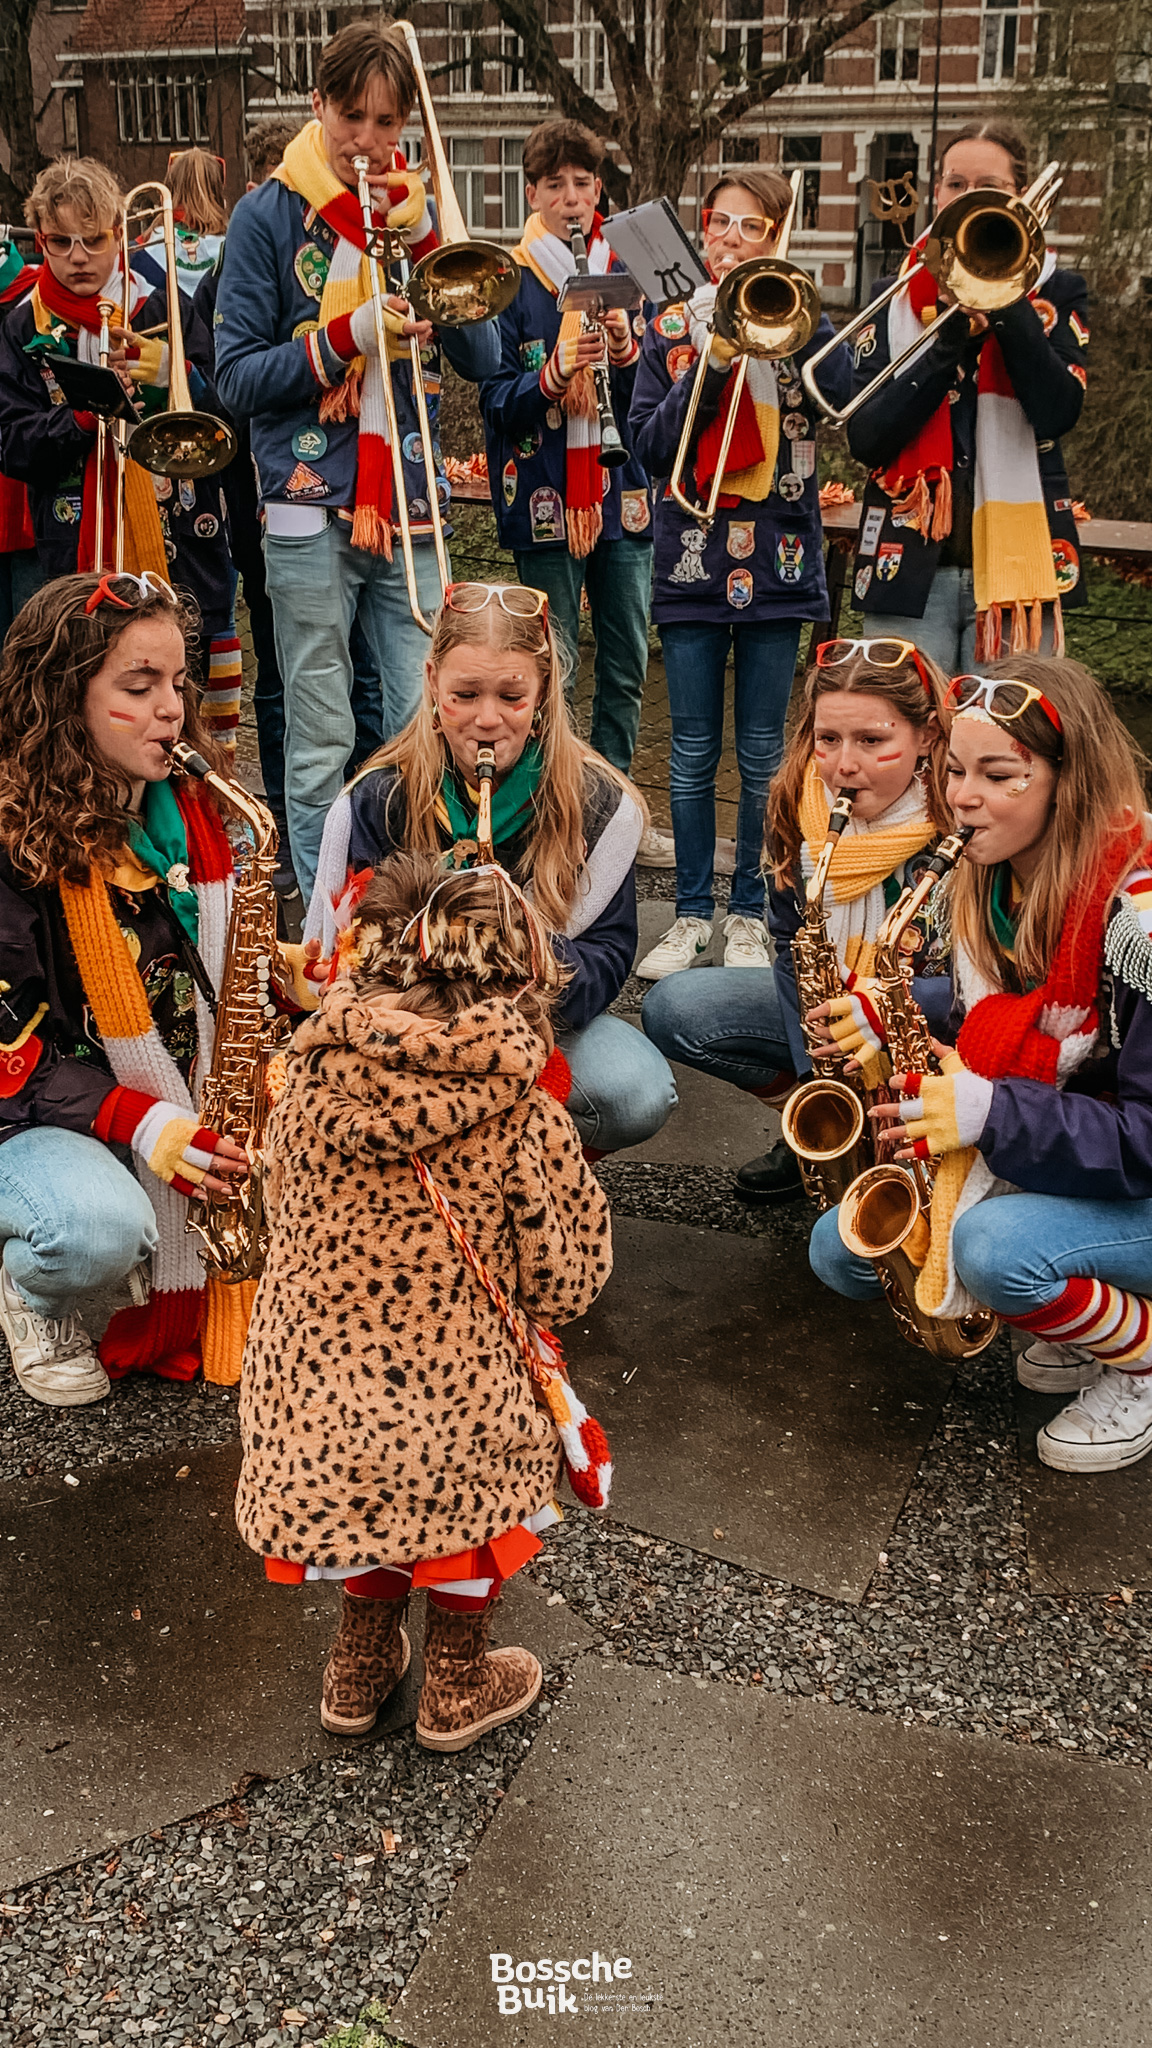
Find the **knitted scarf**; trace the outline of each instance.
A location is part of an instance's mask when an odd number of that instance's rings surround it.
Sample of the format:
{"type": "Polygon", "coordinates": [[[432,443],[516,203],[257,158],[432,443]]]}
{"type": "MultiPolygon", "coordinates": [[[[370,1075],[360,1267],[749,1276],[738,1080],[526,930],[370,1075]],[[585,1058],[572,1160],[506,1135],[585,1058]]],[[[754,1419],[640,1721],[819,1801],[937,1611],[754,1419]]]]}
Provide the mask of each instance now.
{"type": "MultiPolygon", "coordinates": [[[[828,932],[843,969],[868,977],[874,972],[876,941],[889,905],[885,885],[907,861],[935,838],[936,829],[928,815],[919,781],[913,780],[901,797],[874,821],[850,820],[838,842],[831,866],[825,909],[828,932]]],[[[807,882],[826,839],[831,799],[814,759],[808,761],[798,814],[804,839],[801,851],[801,873],[807,882]]]]}
{"type": "MultiPolygon", "coordinates": [[[[565,515],[570,553],[579,560],[591,553],[603,530],[602,498],[604,474],[599,464],[600,434],[593,373],[585,368],[570,379],[559,404],[566,417],[565,515]]],[[[578,274],[570,246],[546,228],[539,213],[531,214],[513,256],[519,264],[530,271],[555,299],[565,279],[578,274]]],[[[587,240],[589,272],[594,275],[605,275],[612,268],[613,252],[601,235],[602,215],[596,213],[587,240]]],[[[561,314],[559,345],[574,344],[581,330],[581,314],[573,309],[561,314]]]]}
{"type": "MultiPolygon", "coordinates": [[[[323,390],[319,411],[321,422],[357,419],[359,423],[352,546],[392,559],[393,471],[382,381],[388,370],[377,357],[355,356],[339,384],[332,385],[314,332],[304,337],[313,374],[323,390]]],[[[371,268],[365,252],[366,240],[358,195],[343,184],[327,161],[320,122],[313,120],[287,146],[282,164],[271,174],[299,194],[338,238],[323,289],[318,316],[321,329],[350,314],[372,297],[371,268]]],[[[416,259],[439,245],[426,208],[410,239],[411,252],[416,259]]],[[[407,167],[399,150],[394,153],[392,169],[405,175],[397,181],[408,191],[407,167]]],[[[397,351],[397,360],[408,360],[408,345],[397,351]]],[[[372,216],[382,228],[383,216],[372,216]]]]}
{"type": "MultiPolygon", "coordinates": [[[[38,275],[30,300],[38,336],[51,337],[86,362],[98,363],[99,300],[106,295],[116,298],[118,320],[122,289],[118,268],[103,291],[80,297],[58,282],[45,263],[38,275]]],[[[125,568],[137,574],[147,569],[167,580],[169,569],[152,475],[130,459],[124,465],[125,568]]],[[[81,572],[95,568],[96,505],[100,483],[95,442],[89,453],[84,473],[77,567],[81,572]]],[[[106,549],[115,530],[117,466],[109,451],[103,482],[106,549]]],[[[130,317],[152,290],[133,276],[130,286],[130,317]]]]}
{"type": "MultiPolygon", "coordinates": [[[[972,536],[974,591],[978,617],[977,660],[998,659],[1003,647],[1003,612],[1010,614],[1009,651],[1040,648],[1043,602],[1055,603],[1059,654],[1063,652],[1060,606],[1034,432],[1018,400],[996,338],[987,333],[980,348],[977,384],[975,495],[972,536]]],[[[951,531],[953,450],[950,403],[946,400],[877,480],[893,501],[893,513],[933,542],[945,539],[951,531]],[[928,488],[936,483],[935,503],[928,488]]],[[[938,285],[924,269],[891,301],[888,314],[890,350],[893,359],[920,337],[938,314],[938,285]]],[[[1055,254],[1048,250],[1041,276],[1029,297],[1036,297],[1056,266],[1055,254]]],[[[915,264],[927,238],[923,236],[909,253],[903,269],[915,264]]]]}
{"type": "MultiPolygon", "coordinates": [[[[1062,1087],[1093,1050],[1099,1030],[1098,1000],[1110,906],[1122,882],[1148,848],[1148,820],[1143,818],[1113,834],[1096,869],[1072,894],[1054,961],[1042,985],[1021,996],[989,988],[963,948],[956,948],[956,973],[967,1011],[956,1045],[961,1066],[990,1080],[1016,1077],[1062,1087]]],[[[975,1147],[942,1155],[933,1186],[930,1251],[917,1283],[917,1302],[928,1314],[954,1316],[976,1305],[956,1276],[951,1250],[952,1234],[958,1217],[985,1197],[1005,1191],[975,1147]]]]}
{"type": "MultiPolygon", "coordinates": [[[[175,1105],[190,1117],[211,1062],[214,1028],[211,1013],[198,990],[195,999],[200,1052],[191,1092],[153,1022],[144,985],[117,920],[104,877],[94,865],[86,886],[60,880],[59,892],[81,983],[117,1083],[175,1105]]],[[[196,1342],[205,1309],[205,1276],[194,1238],[186,1232],[187,1200],[136,1159],[134,1167],[154,1209],[160,1239],[153,1259],[152,1294],[146,1307],[122,1310],[113,1316],[99,1349],[110,1378],[134,1369],[150,1369],[166,1377],[189,1378],[197,1367],[196,1342]]],[[[174,796],[184,828],[184,859],[196,898],[196,937],[210,977],[217,988],[221,986],[233,879],[232,851],[214,805],[199,790],[182,785],[174,796]]],[[[207,1342],[203,1348],[206,1378],[213,1359],[207,1342]]]]}
{"type": "MultiPolygon", "coordinates": [[[[735,504],[741,499],[757,503],[766,500],[773,486],[779,446],[779,414],[777,364],[772,360],[751,358],[740,394],[719,504],[735,504]]],[[[726,423],[731,407],[738,365],[732,364],[718,411],[699,436],[695,461],[696,490],[703,497],[714,478],[726,423]]],[[[700,286],[687,305],[693,341],[698,353],[709,347],[717,284],[700,286]]]]}

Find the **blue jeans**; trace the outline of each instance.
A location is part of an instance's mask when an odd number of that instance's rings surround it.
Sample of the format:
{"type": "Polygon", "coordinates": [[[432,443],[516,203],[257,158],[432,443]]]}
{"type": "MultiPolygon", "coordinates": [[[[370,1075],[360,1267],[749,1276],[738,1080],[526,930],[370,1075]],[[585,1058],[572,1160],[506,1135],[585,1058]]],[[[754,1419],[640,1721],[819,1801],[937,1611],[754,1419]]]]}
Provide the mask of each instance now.
{"type": "MultiPolygon", "coordinates": [[[[392,737],[411,719],[420,700],[428,640],[411,616],[399,547],[392,562],[352,547],[348,523],[335,518],[315,536],[265,535],[266,586],[274,608],[276,650],[285,688],[285,804],[294,867],[305,903],[311,895],[325,816],[340,789],[356,743],[350,639],[354,617],[358,618],[382,683],[384,737],[392,737]]],[[[432,546],[415,547],[419,600],[428,615],[440,602],[439,578],[432,546]]]]}
{"type": "Polygon", "coordinates": [[[588,557],[578,560],[564,549],[550,548],[515,553],[516,568],[520,583],[547,591],[551,615],[571,662],[570,695],[577,662],[581,590],[587,588],[595,644],[595,691],[589,744],[622,772],[629,773],[637,736],[648,661],[648,624],[651,596],[653,550],[650,542],[623,536],[618,542],[601,539],[588,557]]]}
{"type": "MultiPolygon", "coordinates": [[[[972,570],[946,565],[935,572],[922,618],[869,614],[865,615],[865,631],[873,637],[891,635],[909,640],[938,664],[947,677],[972,672],[975,661],[976,625],[977,618],[972,570]]],[[[1040,652],[1050,655],[1053,646],[1054,608],[1046,603],[1040,652]]]]}
{"type": "Polygon", "coordinates": [[[801,629],[799,620],[760,623],[662,624],[660,628],[672,725],[670,800],[677,859],[677,914],[712,920],[714,904],[715,780],[723,743],[726,663],[732,645],[735,676],[734,716],[736,757],[741,780],[735,865],[729,911],[759,919],[764,913],[764,892],[761,861],[767,789],[782,756],[785,720],[793,679],[801,629]]]}
{"type": "Polygon", "coordinates": [[[35,549],[0,554],[0,647],[16,614],[46,579],[35,549]]]}
{"type": "MultiPolygon", "coordinates": [[[[803,1037],[794,977],[776,962],[771,976],[742,969],[708,968],[671,975],[653,985],[644,999],[641,1016],[643,1031],[667,1058],[685,1064],[753,1093],[768,1091],[782,1074],[808,1075],[811,1065],[803,1037]]],[[[914,995],[936,1034],[945,1028],[951,1005],[951,983],[947,977],[917,977],[913,985],[914,995]]]]}
{"type": "MultiPolygon", "coordinates": [[[[1056,1300],[1071,1277],[1095,1278],[1145,1297],[1152,1297],[1152,1201],[1110,1201],[1017,1193],[984,1201],[957,1219],[953,1242],[957,1273],[976,1300],[1000,1315],[1020,1317],[1056,1300]]],[[[838,1234],[836,1210],[820,1217],[809,1241],[812,1270],[833,1290],[854,1300],[878,1299],[882,1291],[871,1264],[850,1254],[838,1234]]]]}
{"type": "Polygon", "coordinates": [[[604,1013],[579,1031],[558,1033],[558,1042],[572,1071],[572,1089],[567,1105],[583,1144],[602,1152],[611,1152],[644,1142],[658,1132],[677,1105],[675,1082],[666,1062],[641,1033],[621,1019],[604,1013]]]}
{"type": "Polygon", "coordinates": [[[43,1125],[17,1134],[0,1145],[0,1239],[8,1275],[32,1308],[44,1316],[60,1318],[70,1312],[77,1298],[90,1290],[113,1285],[155,1250],[158,1230],[150,1201],[132,1174],[103,1143],[89,1136],[43,1125]]]}

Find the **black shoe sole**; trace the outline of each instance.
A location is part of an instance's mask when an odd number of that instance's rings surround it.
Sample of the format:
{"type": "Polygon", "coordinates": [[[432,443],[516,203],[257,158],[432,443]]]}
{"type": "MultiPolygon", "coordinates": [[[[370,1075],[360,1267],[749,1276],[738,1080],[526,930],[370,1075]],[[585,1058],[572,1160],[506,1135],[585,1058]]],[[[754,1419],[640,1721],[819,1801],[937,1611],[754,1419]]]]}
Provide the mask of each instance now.
{"type": "Polygon", "coordinates": [[[803,1196],[805,1192],[802,1180],[786,1187],[768,1190],[750,1189],[735,1181],[732,1190],[739,1199],[751,1205],[767,1205],[794,1200],[803,1196]]]}

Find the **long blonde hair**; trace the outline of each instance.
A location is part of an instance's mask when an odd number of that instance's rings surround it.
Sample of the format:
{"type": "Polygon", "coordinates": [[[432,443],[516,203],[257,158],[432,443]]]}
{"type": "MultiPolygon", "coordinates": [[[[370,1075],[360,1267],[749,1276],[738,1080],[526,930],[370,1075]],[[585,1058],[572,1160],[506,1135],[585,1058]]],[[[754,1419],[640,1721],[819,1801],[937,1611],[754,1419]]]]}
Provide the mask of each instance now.
{"type": "Polygon", "coordinates": [[[543,768],[535,798],[535,826],[516,874],[522,883],[531,877],[533,900],[540,915],[553,930],[563,931],[571,914],[585,857],[584,810],[591,780],[612,783],[634,799],[647,822],[647,805],[631,781],[583,742],[574,731],[564,694],[565,665],[557,637],[540,618],[509,616],[495,600],[476,612],[457,612],[443,605],[432,636],[421,703],[410,724],[372,756],[361,771],[392,765],[399,770],[406,813],[404,840],[409,851],[436,853],[441,850],[434,808],[445,772],[453,765],[447,742],[434,721],[430,677],[453,648],[463,645],[486,646],[494,651],[525,655],[534,665],[543,686],[537,709],[543,768]]]}
{"type": "Polygon", "coordinates": [[[807,768],[813,754],[816,708],[821,697],[838,691],[879,697],[914,727],[924,726],[934,715],[942,731],[930,748],[924,776],[926,810],[941,835],[954,829],[945,794],[942,711],[948,681],[935,662],[920,653],[928,687],[911,658],[895,668],[877,666],[860,656],[838,667],[811,667],[805,679],[800,711],[769,794],[766,823],[774,878],[778,886],[786,887],[794,877],[803,837],[799,812],[807,768]]]}
{"type": "Polygon", "coordinates": [[[228,223],[228,212],[225,199],[224,170],[219,158],[198,147],[190,147],[172,158],[165,181],[171,194],[178,216],[189,229],[201,234],[224,234],[228,223]]]}
{"type": "MultiPolygon", "coordinates": [[[[983,667],[987,678],[1039,686],[1061,716],[1062,738],[1036,703],[1010,722],[997,721],[1019,744],[1048,761],[1057,773],[1052,820],[1036,868],[1025,891],[1016,928],[1014,965],[1006,959],[994,936],[989,912],[996,869],[961,861],[950,884],[952,931],[985,979],[1012,989],[1043,982],[1050,971],[1075,890],[1091,891],[1110,845],[1144,813],[1146,760],[1120,720],[1106,692],[1082,664],[1068,659],[1021,654],[983,667]]],[[[955,713],[945,715],[949,732],[955,713]]]]}

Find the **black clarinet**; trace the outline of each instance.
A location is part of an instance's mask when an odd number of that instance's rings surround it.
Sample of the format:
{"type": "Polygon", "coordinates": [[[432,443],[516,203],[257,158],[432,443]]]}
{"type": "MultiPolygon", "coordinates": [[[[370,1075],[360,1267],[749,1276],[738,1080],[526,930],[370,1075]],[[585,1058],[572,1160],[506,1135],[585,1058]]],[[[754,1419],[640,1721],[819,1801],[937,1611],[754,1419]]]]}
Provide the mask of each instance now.
{"type": "MultiPolygon", "coordinates": [[[[592,367],[599,422],[600,444],[598,460],[602,467],[613,468],[623,465],[629,460],[629,451],[625,448],[616,423],[612,402],[609,367],[605,361],[592,367]]],[[[585,236],[576,223],[570,226],[570,245],[578,276],[590,276],[585,236]]],[[[582,314],[583,331],[590,331],[597,323],[587,321],[582,314]]]]}

